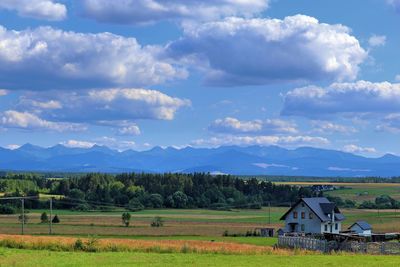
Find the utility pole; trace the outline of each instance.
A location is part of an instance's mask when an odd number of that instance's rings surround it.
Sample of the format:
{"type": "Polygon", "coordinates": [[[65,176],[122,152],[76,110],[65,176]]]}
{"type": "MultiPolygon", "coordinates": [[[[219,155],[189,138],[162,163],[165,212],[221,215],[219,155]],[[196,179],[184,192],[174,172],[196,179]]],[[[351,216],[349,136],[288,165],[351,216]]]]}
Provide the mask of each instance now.
{"type": "Polygon", "coordinates": [[[51,236],[52,232],[52,203],[53,205],[52,201],[53,199],[51,196],[50,201],[50,210],[49,225],[49,233],[51,236]]]}
{"type": "Polygon", "coordinates": [[[24,200],[22,197],[21,201],[22,207],[22,213],[21,220],[22,218],[21,223],[22,223],[21,226],[21,234],[24,235],[24,225],[25,221],[24,208],[24,200]]]}
{"type": "Polygon", "coordinates": [[[271,209],[270,202],[268,202],[268,206],[269,218],[269,226],[271,223],[271,209]]]}

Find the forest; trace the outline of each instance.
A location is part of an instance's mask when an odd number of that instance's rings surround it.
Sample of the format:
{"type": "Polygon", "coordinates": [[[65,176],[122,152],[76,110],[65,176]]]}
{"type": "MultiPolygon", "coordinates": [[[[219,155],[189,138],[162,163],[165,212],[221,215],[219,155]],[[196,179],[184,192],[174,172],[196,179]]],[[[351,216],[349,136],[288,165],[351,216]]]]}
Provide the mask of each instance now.
{"type": "MultiPolygon", "coordinates": [[[[213,175],[206,173],[183,174],[177,173],[154,174],[144,173],[129,173],[113,175],[111,174],[93,173],[66,178],[49,178],[36,174],[22,173],[20,174],[7,174],[0,179],[0,192],[7,192],[4,197],[27,196],[37,196],[41,193],[64,197],[54,203],[60,208],[64,208],[80,210],[126,208],[132,211],[148,208],[209,208],[213,209],[250,208],[256,209],[269,204],[276,206],[283,205],[288,206],[301,197],[311,197],[313,193],[310,188],[285,185],[277,185],[268,181],[262,181],[256,178],[244,179],[228,175],[213,175]]],[[[26,200],[27,208],[40,208],[48,205],[48,201],[40,200],[26,200]]],[[[12,205],[15,201],[8,201],[4,200],[2,204],[12,205]]]]}

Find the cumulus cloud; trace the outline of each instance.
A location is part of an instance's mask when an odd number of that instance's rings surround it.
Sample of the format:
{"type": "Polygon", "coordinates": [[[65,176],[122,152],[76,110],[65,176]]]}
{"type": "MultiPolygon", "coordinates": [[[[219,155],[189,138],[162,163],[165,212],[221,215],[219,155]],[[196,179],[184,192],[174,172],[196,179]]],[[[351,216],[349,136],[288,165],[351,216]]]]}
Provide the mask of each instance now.
{"type": "Polygon", "coordinates": [[[235,118],[227,117],[223,119],[218,119],[213,122],[208,128],[211,132],[222,133],[234,134],[241,133],[265,133],[282,134],[286,134],[297,133],[296,125],[294,123],[282,120],[277,119],[257,120],[245,121],[241,121],[235,118]]]}
{"type": "Polygon", "coordinates": [[[386,36],[374,35],[373,35],[369,38],[368,42],[371,47],[375,47],[384,46],[386,43],[386,36]]]}
{"type": "Polygon", "coordinates": [[[305,136],[225,136],[223,137],[212,137],[208,139],[198,139],[193,141],[190,145],[197,146],[216,147],[220,146],[229,145],[234,145],[245,146],[258,145],[262,146],[277,145],[285,147],[313,146],[324,146],[329,144],[329,140],[325,138],[321,137],[305,136]]]}
{"type": "Polygon", "coordinates": [[[105,146],[109,148],[118,150],[119,151],[124,151],[130,149],[132,149],[136,147],[136,145],[134,141],[119,140],[115,138],[111,137],[104,136],[99,138],[98,138],[88,141],[79,140],[75,140],[73,139],[61,142],[60,144],[66,146],[66,147],[77,148],[90,148],[96,145],[101,146],[105,146]]]}
{"type": "Polygon", "coordinates": [[[20,112],[13,110],[8,110],[0,114],[0,126],[6,128],[12,128],[32,130],[48,130],[60,132],[69,131],[81,131],[87,128],[80,124],[60,122],[54,122],[43,119],[34,114],[26,112],[20,112]]]}
{"type": "Polygon", "coordinates": [[[61,145],[72,148],[90,148],[94,146],[96,144],[93,142],[84,141],[76,140],[75,140],[71,139],[73,140],[64,141],[60,143],[61,145]]]}
{"type": "Polygon", "coordinates": [[[214,85],[247,85],[266,84],[274,82],[336,80],[351,80],[356,78],[359,70],[359,65],[367,57],[367,53],[360,45],[358,40],[350,34],[350,30],[342,25],[332,25],[321,23],[315,18],[302,15],[297,15],[282,19],[261,19],[228,18],[222,21],[210,22],[199,25],[185,27],[184,36],[167,47],[167,54],[190,65],[197,66],[206,73],[206,83],[214,85]]]}
{"type": "Polygon", "coordinates": [[[141,46],[135,38],[128,38],[108,33],[89,34],[64,31],[48,27],[42,27],[20,31],[12,31],[0,26],[0,86],[6,85],[8,89],[70,89],[107,87],[118,86],[148,86],[186,77],[187,73],[182,69],[176,67],[161,56],[162,47],[152,46],[141,46]]]}
{"type": "Polygon", "coordinates": [[[350,144],[343,147],[343,151],[353,153],[375,153],[377,152],[375,148],[371,147],[362,147],[352,144],[350,144]]]}
{"type": "Polygon", "coordinates": [[[135,124],[130,124],[132,125],[127,125],[118,129],[118,134],[121,135],[129,135],[127,136],[136,135],[140,135],[141,133],[140,128],[135,124]]]}
{"type": "Polygon", "coordinates": [[[0,0],[0,9],[4,9],[14,11],[16,11],[19,16],[23,17],[27,17],[46,20],[57,21],[65,19],[67,16],[67,9],[65,5],[51,0],[0,0]]]}
{"type": "Polygon", "coordinates": [[[18,107],[23,110],[35,111],[40,113],[42,117],[52,121],[83,123],[88,123],[104,125],[112,125],[126,128],[121,130],[121,133],[129,131],[139,133],[140,131],[137,126],[133,125],[132,121],[141,119],[172,120],[179,108],[192,105],[189,100],[172,97],[155,90],[140,89],[132,88],[115,88],[113,89],[89,90],[76,92],[62,91],[31,92],[26,94],[22,97],[18,107]],[[38,103],[45,103],[49,106],[58,108],[39,108],[38,103]]]}
{"type": "Polygon", "coordinates": [[[174,0],[115,0],[111,1],[107,0],[83,0],[83,14],[87,17],[94,19],[100,22],[116,23],[121,24],[144,24],[157,22],[167,20],[213,20],[228,16],[234,16],[238,15],[248,17],[261,12],[268,7],[269,0],[174,0]]]}
{"type": "Polygon", "coordinates": [[[334,134],[332,133],[347,134],[356,133],[357,131],[355,127],[338,124],[327,121],[320,121],[316,120],[318,121],[312,121],[311,123],[314,132],[325,134],[334,134]]]}
{"type": "Polygon", "coordinates": [[[288,92],[285,96],[284,101],[284,106],[282,112],[283,115],[294,115],[310,117],[318,117],[342,113],[355,114],[367,114],[380,113],[380,114],[400,112],[400,84],[394,84],[387,82],[376,83],[365,81],[358,81],[354,83],[335,83],[325,88],[314,86],[310,86],[302,88],[298,88],[288,92]]]}

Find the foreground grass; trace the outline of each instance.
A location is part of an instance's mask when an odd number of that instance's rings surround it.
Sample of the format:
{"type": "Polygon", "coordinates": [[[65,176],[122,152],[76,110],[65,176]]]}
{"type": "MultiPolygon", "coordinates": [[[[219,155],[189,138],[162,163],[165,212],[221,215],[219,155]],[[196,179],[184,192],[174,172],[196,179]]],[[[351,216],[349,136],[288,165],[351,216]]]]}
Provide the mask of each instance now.
{"type": "Polygon", "coordinates": [[[290,257],[277,255],[229,255],[213,254],[153,253],[131,252],[112,252],[96,253],[74,252],[59,252],[28,250],[23,250],[0,248],[0,266],[75,266],[172,266],[176,267],[183,266],[227,266],[231,267],[238,266],[270,266],[274,267],[283,266],[350,266],[354,267],[373,266],[399,266],[400,257],[392,256],[371,256],[359,255],[355,256],[343,255],[295,255],[290,257]]]}

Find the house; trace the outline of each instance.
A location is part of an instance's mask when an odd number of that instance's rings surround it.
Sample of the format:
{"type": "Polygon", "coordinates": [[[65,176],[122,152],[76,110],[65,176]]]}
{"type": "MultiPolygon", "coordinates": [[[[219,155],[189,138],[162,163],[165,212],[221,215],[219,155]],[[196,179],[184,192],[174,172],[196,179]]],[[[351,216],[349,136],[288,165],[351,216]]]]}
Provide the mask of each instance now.
{"type": "Polygon", "coordinates": [[[339,233],[341,230],[341,223],[345,218],[334,203],[330,202],[326,197],[318,197],[316,198],[303,198],[296,202],[281,218],[281,220],[285,220],[285,226],[284,230],[287,234],[291,232],[308,234],[312,233],[316,234],[329,233],[339,233]]]}
{"type": "Polygon", "coordinates": [[[355,233],[362,236],[371,236],[372,232],[372,228],[370,224],[369,224],[365,221],[357,221],[348,228],[351,232],[355,233]]]}

